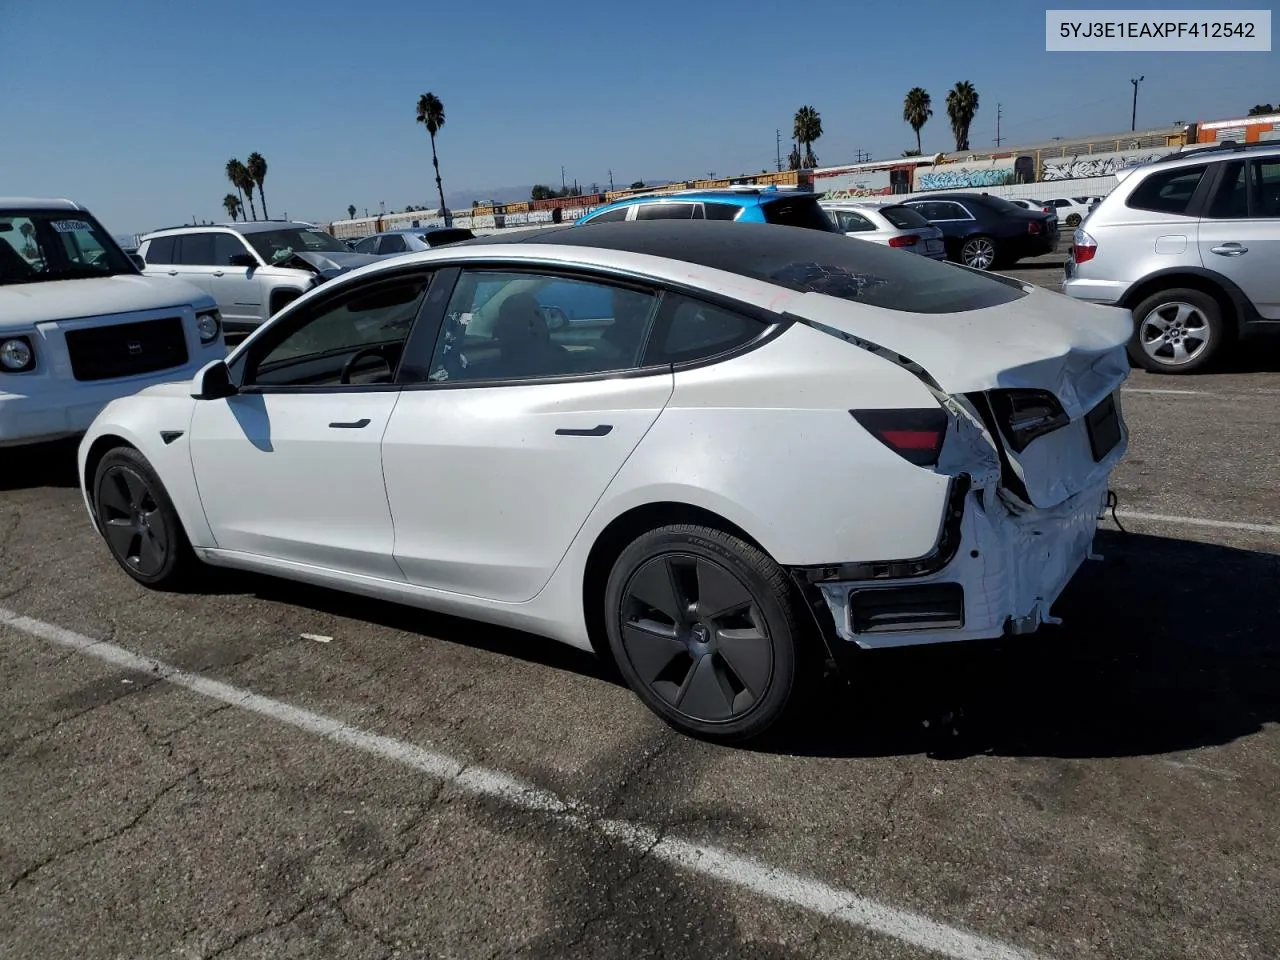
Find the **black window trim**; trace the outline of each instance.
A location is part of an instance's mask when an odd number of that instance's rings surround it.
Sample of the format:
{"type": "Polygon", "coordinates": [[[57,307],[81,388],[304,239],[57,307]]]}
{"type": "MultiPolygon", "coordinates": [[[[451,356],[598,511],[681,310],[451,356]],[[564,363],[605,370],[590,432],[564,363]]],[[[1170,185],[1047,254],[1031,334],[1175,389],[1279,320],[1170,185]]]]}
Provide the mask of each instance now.
{"type": "MultiPolygon", "coordinates": [[[[450,262],[441,265],[433,282],[447,288],[447,294],[440,297],[430,316],[420,313],[408,338],[397,375],[397,385],[403,390],[463,389],[604,381],[687,371],[725,361],[758,349],[779,336],[795,322],[793,318],[690,285],[662,280],[624,269],[575,267],[561,261],[536,259],[502,260],[485,258],[450,262]],[[565,280],[575,280],[637,289],[657,295],[655,319],[662,308],[662,300],[667,293],[677,294],[759,320],[765,324],[763,331],[756,337],[716,354],[681,362],[643,365],[624,370],[516,379],[450,381],[405,380],[404,375],[409,367],[429,370],[437,339],[458,279],[464,269],[506,273],[529,273],[565,280]]],[[[435,301],[435,289],[430,289],[424,303],[435,301]]],[[[641,357],[648,347],[647,334],[641,357]]]]}
{"type": "Polygon", "coordinates": [[[246,342],[245,348],[227,361],[231,379],[240,394],[255,395],[304,395],[308,394],[398,392],[404,387],[399,374],[404,369],[415,334],[422,324],[444,270],[434,264],[412,264],[366,282],[343,284],[328,291],[330,295],[317,298],[284,318],[283,322],[270,321],[266,332],[246,342]],[[243,382],[253,357],[255,367],[264,352],[268,352],[306,323],[354,290],[371,288],[386,282],[394,282],[417,275],[428,276],[427,290],[404,343],[399,364],[392,382],[383,384],[247,384],[243,382]]]}

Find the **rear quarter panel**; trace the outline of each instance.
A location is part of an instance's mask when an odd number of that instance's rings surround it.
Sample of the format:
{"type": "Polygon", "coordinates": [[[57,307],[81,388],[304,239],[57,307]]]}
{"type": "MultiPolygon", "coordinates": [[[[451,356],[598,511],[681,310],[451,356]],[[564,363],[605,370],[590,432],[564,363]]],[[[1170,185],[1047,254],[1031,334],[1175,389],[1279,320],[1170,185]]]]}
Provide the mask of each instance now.
{"type": "Polygon", "coordinates": [[[939,532],[949,478],[907,462],[864,431],[848,411],[855,409],[937,406],[932,393],[910,373],[853,345],[797,323],[768,344],[731,360],[677,372],[673,395],[660,417],[612,482],[579,537],[586,550],[609,521],[632,508],[649,503],[671,501],[708,509],[744,529],[780,564],[811,565],[849,561],[915,558],[932,550],[939,532]]]}

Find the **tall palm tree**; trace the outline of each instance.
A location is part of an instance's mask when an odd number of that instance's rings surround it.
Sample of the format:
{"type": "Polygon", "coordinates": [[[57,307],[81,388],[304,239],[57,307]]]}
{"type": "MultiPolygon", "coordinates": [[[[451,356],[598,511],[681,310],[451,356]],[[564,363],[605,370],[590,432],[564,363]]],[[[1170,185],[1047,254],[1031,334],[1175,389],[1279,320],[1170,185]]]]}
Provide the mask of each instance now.
{"type": "Polygon", "coordinates": [[[436,136],[445,123],[445,113],[442,101],[432,93],[428,92],[419,96],[416,107],[416,122],[424,124],[431,139],[432,157],[440,204],[440,216],[447,218],[447,213],[440,174],[435,142],[436,136]]]}
{"type": "Polygon", "coordinates": [[[350,204],[347,209],[348,215],[348,219],[354,219],[357,211],[357,209],[354,204],[350,204]]]}
{"type": "Polygon", "coordinates": [[[265,199],[264,182],[268,169],[267,163],[260,153],[254,152],[249,155],[245,165],[247,174],[257,186],[263,209],[263,219],[270,220],[266,206],[265,199]]]}
{"type": "Polygon", "coordinates": [[[228,214],[234,222],[242,209],[242,204],[235,194],[227,193],[223,199],[223,205],[228,214]]]}
{"type": "Polygon", "coordinates": [[[247,172],[244,164],[236,158],[229,159],[224,168],[227,179],[231,182],[236,189],[240,204],[242,210],[244,198],[242,190],[242,186],[247,172]]]}
{"type": "Polygon", "coordinates": [[[812,145],[823,134],[821,119],[817,110],[809,105],[804,105],[796,112],[793,123],[793,137],[797,142],[797,153],[800,145],[804,146],[803,167],[817,167],[818,160],[812,150],[812,145]]]}
{"type": "Polygon", "coordinates": [[[969,140],[969,127],[979,107],[979,95],[970,81],[961,81],[947,95],[946,106],[956,144],[956,151],[965,151],[970,149],[969,140]]]}
{"type": "Polygon", "coordinates": [[[911,126],[916,135],[917,141],[916,155],[922,154],[921,137],[920,133],[923,126],[932,115],[931,102],[931,97],[925,89],[917,86],[908,91],[904,100],[903,115],[903,120],[911,126]]]}

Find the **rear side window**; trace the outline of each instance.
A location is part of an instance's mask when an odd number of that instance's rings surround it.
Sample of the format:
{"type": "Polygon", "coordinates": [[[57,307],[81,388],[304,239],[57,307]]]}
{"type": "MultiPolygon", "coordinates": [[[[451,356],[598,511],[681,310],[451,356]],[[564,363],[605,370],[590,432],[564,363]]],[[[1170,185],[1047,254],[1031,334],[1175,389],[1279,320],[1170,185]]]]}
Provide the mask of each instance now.
{"type": "Polygon", "coordinates": [[[407,244],[403,235],[397,234],[389,234],[381,237],[378,250],[378,254],[391,254],[403,252],[407,251],[407,244]]]}
{"type": "Polygon", "coordinates": [[[1145,178],[1134,190],[1126,203],[1129,208],[1173,214],[1184,214],[1206,170],[1207,166],[1195,166],[1154,172],[1145,178]]]}
{"type": "Polygon", "coordinates": [[[769,327],[761,320],[680,295],[669,294],[663,297],[661,310],[645,358],[645,365],[690,362],[714,356],[744,345],[764,333],[769,327]]]}
{"type": "Polygon", "coordinates": [[[623,206],[611,210],[607,210],[590,218],[587,223],[599,223],[617,221],[624,221],[628,218],[629,206],[623,206]]]}
{"type": "Polygon", "coordinates": [[[916,229],[929,226],[928,221],[916,211],[904,206],[888,206],[880,209],[880,213],[895,227],[901,229],[916,229]]]}
{"type": "Polygon", "coordinates": [[[143,259],[149,264],[169,264],[173,263],[175,239],[172,235],[150,239],[143,259]]]}
{"type": "Polygon", "coordinates": [[[640,205],[637,211],[636,220],[680,219],[703,219],[697,215],[701,205],[687,203],[654,203],[640,205]]]}
{"type": "Polygon", "coordinates": [[[767,223],[820,230],[830,232],[836,229],[814,196],[803,198],[789,198],[770,202],[763,205],[762,212],[767,223]]]}
{"type": "Polygon", "coordinates": [[[1254,191],[1252,209],[1252,216],[1256,218],[1280,218],[1280,160],[1270,159],[1266,160],[1256,160],[1251,163],[1253,173],[1254,191]]]}
{"type": "Polygon", "coordinates": [[[710,220],[732,221],[736,219],[741,209],[737,204],[710,202],[704,205],[705,219],[710,220]]]}

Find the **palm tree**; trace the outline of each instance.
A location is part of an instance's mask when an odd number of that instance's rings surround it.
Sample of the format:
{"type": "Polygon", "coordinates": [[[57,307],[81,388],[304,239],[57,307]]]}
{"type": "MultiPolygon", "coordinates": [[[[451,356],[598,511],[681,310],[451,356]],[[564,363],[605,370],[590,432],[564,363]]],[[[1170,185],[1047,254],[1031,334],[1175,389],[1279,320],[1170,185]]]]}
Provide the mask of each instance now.
{"type": "Polygon", "coordinates": [[[956,144],[956,151],[965,151],[970,149],[968,136],[970,125],[979,107],[979,95],[970,81],[961,81],[947,95],[946,106],[956,144]]]}
{"type": "Polygon", "coordinates": [[[264,181],[268,170],[267,163],[260,153],[254,152],[249,155],[246,162],[246,170],[248,175],[256,185],[263,207],[263,219],[270,220],[265,201],[264,181]]]}
{"type": "Polygon", "coordinates": [[[240,203],[241,210],[243,208],[243,198],[242,186],[247,173],[245,166],[237,158],[233,158],[226,162],[225,169],[226,178],[235,186],[240,203]]]}
{"type": "Polygon", "coordinates": [[[416,122],[424,124],[431,139],[432,157],[440,203],[440,216],[448,218],[442,186],[435,141],[436,135],[445,123],[445,113],[442,101],[432,93],[428,92],[419,96],[416,107],[416,122]]]}
{"type": "Polygon", "coordinates": [[[923,126],[932,115],[931,98],[927,91],[920,87],[913,87],[907,94],[904,101],[903,114],[903,120],[909,124],[915,132],[917,139],[916,152],[918,156],[922,151],[920,132],[923,126]]]}
{"type": "Polygon", "coordinates": [[[805,105],[796,112],[793,123],[793,137],[797,142],[797,153],[800,145],[804,146],[803,167],[817,167],[818,160],[812,150],[812,144],[821,137],[823,132],[820,115],[813,106],[805,105]]]}
{"type": "Polygon", "coordinates": [[[354,204],[349,204],[347,210],[349,219],[354,219],[357,211],[357,209],[354,204]]]}
{"type": "Polygon", "coordinates": [[[240,185],[248,201],[253,221],[258,220],[253,194],[255,187],[254,181],[248,174],[246,169],[245,175],[240,185]]]}
{"type": "Polygon", "coordinates": [[[228,214],[234,222],[242,209],[242,204],[235,194],[229,193],[223,197],[223,205],[228,214]]]}

